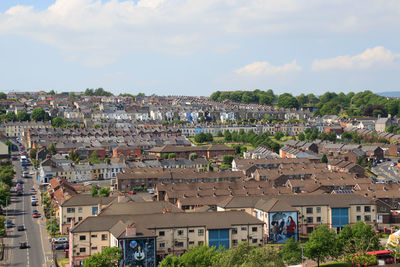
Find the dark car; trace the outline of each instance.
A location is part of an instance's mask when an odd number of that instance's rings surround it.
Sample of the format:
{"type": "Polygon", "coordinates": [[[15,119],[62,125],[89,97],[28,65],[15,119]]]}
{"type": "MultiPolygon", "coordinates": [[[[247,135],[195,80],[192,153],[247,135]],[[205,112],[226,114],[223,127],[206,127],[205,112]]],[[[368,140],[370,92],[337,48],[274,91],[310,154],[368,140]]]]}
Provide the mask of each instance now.
{"type": "Polygon", "coordinates": [[[8,228],[12,228],[13,226],[13,224],[11,220],[10,219],[6,221],[6,227],[8,228]]]}
{"type": "Polygon", "coordinates": [[[21,242],[19,243],[19,247],[20,249],[24,249],[28,248],[28,244],[25,240],[25,242],[21,242]]]}
{"type": "Polygon", "coordinates": [[[63,244],[61,244],[55,245],[55,249],[58,250],[70,249],[69,248],[69,244],[67,243],[63,244]]]}
{"type": "Polygon", "coordinates": [[[24,231],[25,229],[23,225],[18,225],[17,228],[18,231],[24,231]]]}

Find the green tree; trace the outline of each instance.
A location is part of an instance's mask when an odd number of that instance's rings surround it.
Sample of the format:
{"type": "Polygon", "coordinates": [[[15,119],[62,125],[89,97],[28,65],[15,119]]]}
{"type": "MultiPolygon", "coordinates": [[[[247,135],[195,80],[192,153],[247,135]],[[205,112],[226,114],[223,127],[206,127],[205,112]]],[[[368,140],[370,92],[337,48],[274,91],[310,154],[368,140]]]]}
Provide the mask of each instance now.
{"type": "Polygon", "coordinates": [[[224,138],[226,142],[231,142],[232,140],[232,133],[231,135],[230,131],[225,130],[224,134],[224,138]]]}
{"type": "Polygon", "coordinates": [[[176,154],[174,153],[169,153],[168,155],[168,159],[172,159],[176,158],[176,154]]]}
{"type": "Polygon", "coordinates": [[[215,250],[215,248],[202,245],[203,246],[198,246],[189,248],[189,250],[179,257],[174,256],[175,258],[166,259],[160,263],[159,267],[176,266],[191,266],[196,267],[211,266],[216,261],[218,257],[222,252],[219,250],[215,250]]]}
{"type": "Polygon", "coordinates": [[[223,164],[229,165],[231,166],[233,159],[234,161],[234,156],[230,155],[224,155],[223,158],[223,164]]]}
{"type": "Polygon", "coordinates": [[[57,151],[54,144],[52,142],[49,147],[49,152],[53,155],[54,155],[58,152],[57,151]]]}
{"type": "Polygon", "coordinates": [[[304,141],[305,139],[305,134],[304,133],[300,133],[298,136],[299,141],[304,141]]]}
{"type": "Polygon", "coordinates": [[[0,184],[0,204],[2,207],[6,207],[7,204],[10,204],[10,185],[6,184],[5,182],[1,181],[0,184]]]}
{"type": "Polygon", "coordinates": [[[53,127],[59,128],[60,127],[64,127],[66,125],[66,121],[65,118],[57,117],[56,117],[52,119],[52,123],[51,123],[53,127]]]}
{"type": "Polygon", "coordinates": [[[108,187],[103,187],[98,191],[98,195],[101,197],[108,197],[110,194],[110,188],[108,187]]]}
{"type": "Polygon", "coordinates": [[[302,258],[302,249],[301,251],[300,243],[295,241],[293,238],[289,238],[283,246],[282,244],[281,253],[282,257],[285,262],[289,265],[295,265],[301,263],[303,259],[302,258]]]}
{"type": "Polygon", "coordinates": [[[31,116],[31,120],[34,121],[43,121],[45,120],[45,116],[46,112],[42,109],[44,108],[36,108],[32,111],[31,116]]]}
{"type": "Polygon", "coordinates": [[[285,93],[281,95],[280,95],[278,99],[278,107],[287,108],[298,108],[299,106],[298,100],[290,94],[289,93],[285,93]]]}
{"type": "Polygon", "coordinates": [[[372,226],[360,221],[356,223],[356,224],[352,226],[348,225],[343,228],[340,232],[338,236],[339,243],[341,246],[341,251],[345,254],[349,254],[360,253],[362,254],[368,251],[374,250],[378,250],[380,247],[379,239],[377,235],[372,226]]]}
{"type": "Polygon", "coordinates": [[[194,160],[198,158],[198,155],[196,153],[192,153],[189,155],[189,159],[192,160],[194,160]]]}
{"type": "Polygon", "coordinates": [[[97,197],[99,192],[98,193],[98,189],[96,185],[92,185],[91,192],[92,197],[97,197]]]}
{"type": "Polygon", "coordinates": [[[327,225],[319,225],[311,234],[309,240],[305,245],[305,255],[310,259],[314,260],[317,264],[319,266],[321,262],[323,262],[329,257],[334,254],[337,249],[337,242],[335,233],[329,229],[327,225]]]}
{"type": "Polygon", "coordinates": [[[21,122],[22,121],[29,121],[30,117],[28,113],[25,111],[18,111],[16,117],[17,120],[21,122]]]}
{"type": "Polygon", "coordinates": [[[279,141],[284,135],[280,130],[278,133],[277,131],[274,135],[274,138],[279,141]]]}
{"type": "Polygon", "coordinates": [[[0,99],[7,99],[7,95],[3,92],[0,92],[0,99]]]}
{"type": "Polygon", "coordinates": [[[54,95],[57,93],[53,90],[50,91],[46,94],[50,95],[54,95]]]}
{"type": "Polygon", "coordinates": [[[211,133],[206,133],[205,136],[207,142],[213,142],[214,141],[213,137],[211,133]]]}
{"type": "Polygon", "coordinates": [[[68,156],[69,159],[73,161],[73,162],[77,164],[78,162],[79,164],[80,157],[79,153],[77,151],[74,150],[70,151],[70,152],[68,156]]]}
{"type": "Polygon", "coordinates": [[[119,263],[122,257],[122,249],[115,247],[107,247],[109,248],[105,248],[102,252],[95,254],[84,260],[83,265],[83,267],[115,267],[119,266],[119,263]]]}
{"type": "Polygon", "coordinates": [[[37,150],[34,148],[33,148],[29,151],[29,155],[31,159],[37,159],[37,150]]]}
{"type": "Polygon", "coordinates": [[[5,116],[6,120],[9,121],[16,121],[17,119],[17,118],[14,112],[13,111],[9,111],[5,116]]]}
{"type": "Polygon", "coordinates": [[[206,140],[207,138],[205,133],[201,132],[197,134],[196,134],[194,138],[195,142],[199,143],[203,143],[207,141],[206,140]]]}
{"type": "Polygon", "coordinates": [[[89,158],[90,159],[88,159],[91,164],[98,164],[102,162],[96,150],[94,150],[91,154],[89,158]]]}
{"type": "Polygon", "coordinates": [[[59,224],[57,219],[55,218],[51,218],[46,221],[46,228],[50,235],[53,236],[59,233],[59,224]]]}
{"type": "Polygon", "coordinates": [[[217,137],[223,137],[224,136],[221,130],[220,129],[217,133],[217,137]]]}
{"type": "Polygon", "coordinates": [[[323,154],[322,158],[321,159],[321,163],[328,163],[328,159],[326,154],[323,154]]]}
{"type": "Polygon", "coordinates": [[[285,265],[278,251],[272,248],[262,247],[258,247],[252,246],[245,242],[241,242],[238,246],[225,251],[213,262],[212,266],[215,267],[284,267],[285,265]]]}

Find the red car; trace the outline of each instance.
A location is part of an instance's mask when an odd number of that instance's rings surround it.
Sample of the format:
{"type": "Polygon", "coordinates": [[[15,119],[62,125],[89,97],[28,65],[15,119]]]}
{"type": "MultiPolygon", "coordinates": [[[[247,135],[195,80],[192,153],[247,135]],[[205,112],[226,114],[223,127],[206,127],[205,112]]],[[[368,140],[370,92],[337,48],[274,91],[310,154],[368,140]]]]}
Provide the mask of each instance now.
{"type": "Polygon", "coordinates": [[[33,212],[32,217],[35,218],[39,218],[40,216],[41,215],[37,212],[33,212]]]}

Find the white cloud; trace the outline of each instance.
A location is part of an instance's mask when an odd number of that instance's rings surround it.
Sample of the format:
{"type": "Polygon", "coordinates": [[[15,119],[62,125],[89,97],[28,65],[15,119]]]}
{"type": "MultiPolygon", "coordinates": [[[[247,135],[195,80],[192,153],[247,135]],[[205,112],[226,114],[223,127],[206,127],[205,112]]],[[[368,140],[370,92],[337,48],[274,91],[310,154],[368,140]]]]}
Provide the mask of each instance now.
{"type": "Polygon", "coordinates": [[[393,67],[400,64],[400,54],[396,54],[385,48],[381,46],[376,47],[367,49],[363,52],[357,55],[353,56],[348,55],[325,59],[318,59],[313,61],[312,68],[313,71],[340,70],[359,70],[375,68],[393,67]]]}
{"type": "MultiPolygon", "coordinates": [[[[32,7],[17,5],[0,14],[0,35],[17,34],[56,47],[64,53],[66,58],[77,57],[83,64],[93,66],[110,64],[126,53],[150,52],[186,55],[215,49],[209,43],[219,44],[230,43],[234,40],[244,40],[251,38],[268,38],[274,35],[297,35],[330,36],[337,34],[350,33],[359,34],[386,31],[396,35],[400,26],[400,0],[353,0],[351,7],[345,0],[331,1],[309,0],[246,0],[203,0],[199,1],[187,0],[127,0],[123,1],[113,0],[57,0],[46,9],[39,11],[32,7]]],[[[232,46],[240,46],[237,41],[232,46]]]]}
{"type": "Polygon", "coordinates": [[[270,75],[285,74],[290,73],[297,72],[301,71],[301,66],[297,65],[296,60],[293,60],[292,62],[285,64],[281,66],[274,66],[267,62],[266,61],[262,62],[255,62],[247,65],[234,71],[238,74],[244,75],[259,76],[270,75]]]}

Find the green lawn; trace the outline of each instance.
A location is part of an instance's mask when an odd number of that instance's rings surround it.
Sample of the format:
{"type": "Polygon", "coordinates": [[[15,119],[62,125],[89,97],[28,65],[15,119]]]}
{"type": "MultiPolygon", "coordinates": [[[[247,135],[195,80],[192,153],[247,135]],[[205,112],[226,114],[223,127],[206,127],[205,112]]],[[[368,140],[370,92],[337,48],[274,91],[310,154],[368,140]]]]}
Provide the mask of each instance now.
{"type": "Polygon", "coordinates": [[[67,263],[68,264],[69,263],[69,259],[67,258],[59,258],[57,259],[57,263],[58,263],[60,267],[65,267],[67,263]]]}
{"type": "Polygon", "coordinates": [[[320,267],[328,266],[331,267],[351,267],[351,264],[340,262],[329,262],[331,263],[321,264],[320,263],[320,267]]]}

